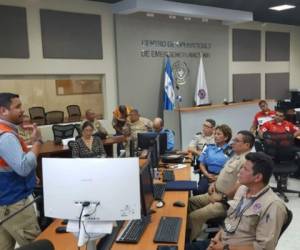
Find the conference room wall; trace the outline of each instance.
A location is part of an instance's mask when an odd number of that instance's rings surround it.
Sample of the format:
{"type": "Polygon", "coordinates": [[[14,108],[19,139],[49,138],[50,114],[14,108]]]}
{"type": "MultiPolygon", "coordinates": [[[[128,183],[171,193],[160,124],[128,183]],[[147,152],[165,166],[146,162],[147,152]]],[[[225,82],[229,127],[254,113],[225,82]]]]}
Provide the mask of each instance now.
{"type": "Polygon", "coordinates": [[[0,0],[0,5],[7,5],[25,7],[27,14],[27,22],[29,42],[29,59],[18,59],[0,58],[0,76],[7,76],[46,75],[50,76],[61,75],[96,75],[105,74],[105,83],[103,87],[104,99],[104,113],[105,119],[111,121],[112,117],[112,111],[115,107],[117,103],[116,74],[114,36],[114,31],[113,16],[110,5],[108,4],[82,0],[39,0],[35,1],[29,0],[0,0]],[[42,50],[41,31],[39,9],[47,9],[80,13],[93,14],[101,15],[102,29],[103,60],[85,60],[63,59],[44,59],[42,50]]]}
{"type": "Polygon", "coordinates": [[[300,73],[299,69],[300,65],[300,27],[296,26],[284,25],[268,23],[252,22],[248,23],[231,25],[229,29],[229,99],[232,100],[233,96],[233,74],[251,74],[256,73],[260,74],[261,89],[261,98],[265,98],[265,74],[270,73],[289,73],[290,77],[290,89],[295,88],[300,88],[300,73]],[[250,29],[257,30],[261,31],[261,60],[254,62],[233,62],[232,57],[232,29],[250,29]],[[271,62],[265,61],[265,31],[286,32],[290,32],[290,61],[281,61],[271,62]]]}
{"type": "MultiPolygon", "coordinates": [[[[130,104],[140,110],[143,116],[152,118],[159,114],[160,109],[162,105],[162,100],[164,57],[141,56],[142,50],[153,50],[183,52],[202,52],[209,53],[210,57],[204,59],[204,65],[208,89],[208,94],[212,103],[219,103],[228,97],[228,26],[223,25],[219,22],[208,21],[203,23],[201,19],[193,19],[190,21],[185,21],[182,17],[178,17],[174,20],[169,18],[168,15],[156,15],[152,18],[146,17],[145,14],[135,14],[133,15],[116,15],[115,19],[116,31],[117,64],[118,84],[118,95],[120,103],[130,104]],[[142,46],[142,40],[151,40],[189,42],[204,42],[211,43],[211,49],[181,48],[153,47],[142,46]]],[[[174,63],[179,60],[186,63],[190,71],[185,85],[180,87],[179,95],[183,96],[182,106],[187,107],[193,106],[196,78],[199,62],[199,58],[184,57],[171,57],[171,62],[174,63]]]]}

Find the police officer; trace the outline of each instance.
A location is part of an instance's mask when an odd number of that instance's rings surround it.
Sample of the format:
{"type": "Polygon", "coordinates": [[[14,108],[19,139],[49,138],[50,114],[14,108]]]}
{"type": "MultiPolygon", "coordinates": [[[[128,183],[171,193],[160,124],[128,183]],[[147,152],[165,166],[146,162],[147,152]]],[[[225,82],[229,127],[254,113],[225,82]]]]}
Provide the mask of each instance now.
{"type": "Polygon", "coordinates": [[[216,181],[218,175],[226,162],[229,158],[228,154],[230,149],[228,142],[231,140],[232,134],[231,128],[227,124],[223,124],[216,127],[214,136],[215,144],[210,144],[206,146],[202,153],[198,158],[198,165],[201,172],[203,176],[199,179],[198,188],[198,192],[193,194],[202,194],[207,192],[208,190],[209,183],[216,181]]]}
{"type": "Polygon", "coordinates": [[[205,145],[212,144],[214,144],[214,132],[216,124],[216,122],[212,119],[206,119],[204,123],[203,124],[202,133],[199,133],[194,136],[189,145],[188,149],[192,154],[197,156],[200,155],[205,145]]]}

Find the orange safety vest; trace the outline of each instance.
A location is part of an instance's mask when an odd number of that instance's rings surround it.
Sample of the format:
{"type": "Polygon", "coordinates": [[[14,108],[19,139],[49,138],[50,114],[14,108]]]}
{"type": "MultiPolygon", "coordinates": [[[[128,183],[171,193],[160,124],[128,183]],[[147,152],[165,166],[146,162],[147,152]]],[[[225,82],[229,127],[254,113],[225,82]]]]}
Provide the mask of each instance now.
{"type": "MultiPolygon", "coordinates": [[[[14,129],[7,125],[3,123],[0,123],[0,134],[7,133],[5,132],[10,132],[14,134],[18,139],[21,145],[23,152],[27,153],[29,150],[26,143],[25,142],[14,130],[14,129]]],[[[5,168],[9,167],[3,158],[0,157],[0,168],[5,168]]]]}

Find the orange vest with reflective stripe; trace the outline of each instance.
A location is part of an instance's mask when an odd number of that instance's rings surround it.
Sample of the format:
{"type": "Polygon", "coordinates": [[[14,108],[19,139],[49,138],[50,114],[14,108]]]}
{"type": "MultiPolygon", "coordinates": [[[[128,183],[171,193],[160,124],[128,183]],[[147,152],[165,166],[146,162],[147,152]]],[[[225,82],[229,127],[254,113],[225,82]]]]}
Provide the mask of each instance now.
{"type": "MultiPolygon", "coordinates": [[[[12,132],[18,139],[21,145],[23,152],[27,153],[29,150],[26,143],[25,142],[21,137],[19,137],[17,133],[13,130],[14,129],[8,126],[8,125],[1,123],[0,124],[0,134],[7,132],[12,132]]],[[[8,167],[7,163],[5,162],[3,158],[0,157],[0,168],[4,168],[8,167]]]]}

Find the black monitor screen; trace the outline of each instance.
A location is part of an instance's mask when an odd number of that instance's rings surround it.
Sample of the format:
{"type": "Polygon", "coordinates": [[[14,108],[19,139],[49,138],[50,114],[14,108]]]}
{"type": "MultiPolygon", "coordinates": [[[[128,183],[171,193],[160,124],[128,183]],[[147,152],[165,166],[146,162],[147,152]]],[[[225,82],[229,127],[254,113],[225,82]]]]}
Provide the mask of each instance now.
{"type": "Polygon", "coordinates": [[[151,158],[150,160],[151,154],[149,154],[147,163],[140,171],[140,179],[141,191],[142,215],[147,216],[150,212],[151,207],[153,200],[154,202],[153,191],[153,180],[150,172],[151,166],[151,158]]]}
{"type": "Polygon", "coordinates": [[[149,132],[145,133],[138,133],[138,148],[143,149],[149,149],[150,146],[155,145],[158,139],[159,141],[158,145],[160,154],[164,154],[167,150],[167,134],[165,133],[159,133],[159,134],[155,132],[149,132]]]}

